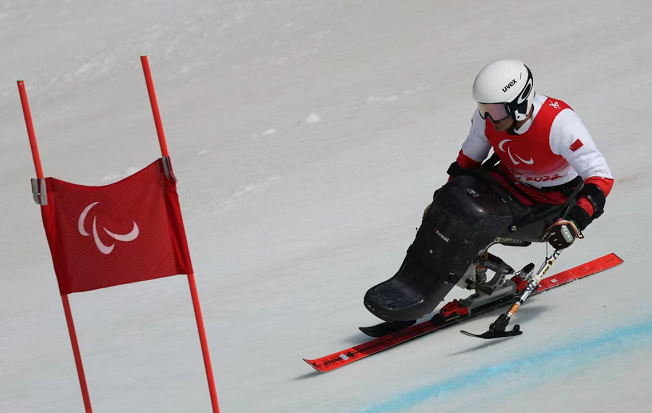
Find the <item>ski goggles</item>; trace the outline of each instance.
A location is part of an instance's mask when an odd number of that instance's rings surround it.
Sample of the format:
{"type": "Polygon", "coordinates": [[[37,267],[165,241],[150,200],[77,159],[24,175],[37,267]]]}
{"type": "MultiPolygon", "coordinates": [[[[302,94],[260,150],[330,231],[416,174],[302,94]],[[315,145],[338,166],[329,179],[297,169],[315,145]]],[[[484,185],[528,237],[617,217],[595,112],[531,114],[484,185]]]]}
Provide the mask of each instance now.
{"type": "Polygon", "coordinates": [[[498,122],[503,120],[510,116],[510,112],[508,104],[504,103],[478,103],[478,107],[480,115],[484,120],[488,115],[493,122],[498,122]]]}

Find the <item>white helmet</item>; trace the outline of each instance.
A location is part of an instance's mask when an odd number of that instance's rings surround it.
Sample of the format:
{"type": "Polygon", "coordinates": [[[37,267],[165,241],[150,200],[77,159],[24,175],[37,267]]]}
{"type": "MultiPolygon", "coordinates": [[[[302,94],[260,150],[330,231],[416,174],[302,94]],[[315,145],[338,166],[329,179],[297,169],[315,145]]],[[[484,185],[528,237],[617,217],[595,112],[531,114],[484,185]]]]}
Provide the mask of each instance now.
{"type": "Polygon", "coordinates": [[[483,120],[488,114],[494,122],[507,118],[510,114],[515,121],[522,121],[526,119],[532,107],[534,95],[533,80],[532,74],[528,67],[519,60],[497,60],[484,67],[477,76],[473,85],[473,98],[477,103],[483,120]]]}

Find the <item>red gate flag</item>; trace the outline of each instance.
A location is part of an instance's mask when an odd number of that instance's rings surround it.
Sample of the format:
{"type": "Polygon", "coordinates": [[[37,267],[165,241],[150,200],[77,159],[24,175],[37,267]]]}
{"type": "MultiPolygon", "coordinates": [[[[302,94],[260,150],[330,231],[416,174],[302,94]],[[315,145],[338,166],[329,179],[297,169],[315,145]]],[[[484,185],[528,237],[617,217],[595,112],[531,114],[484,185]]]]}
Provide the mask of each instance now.
{"type": "Polygon", "coordinates": [[[173,173],[162,125],[147,56],[140,56],[162,155],[163,157],[137,173],[111,185],[95,187],[77,185],[52,178],[44,178],[25,86],[21,79],[17,83],[37,178],[32,180],[33,199],[39,204],[58,282],[86,413],[92,413],[92,409],[72,314],[67,294],[180,274],[187,274],[204,361],[213,412],[220,413],[204,324],[176,189],[176,180],[173,173]]]}
{"type": "Polygon", "coordinates": [[[164,157],[136,173],[118,182],[104,186],[82,186],[47,177],[35,186],[40,194],[35,193],[35,199],[40,199],[42,216],[61,295],[181,274],[193,274],[176,188],[176,180],[172,172],[168,157],[164,157]]]}

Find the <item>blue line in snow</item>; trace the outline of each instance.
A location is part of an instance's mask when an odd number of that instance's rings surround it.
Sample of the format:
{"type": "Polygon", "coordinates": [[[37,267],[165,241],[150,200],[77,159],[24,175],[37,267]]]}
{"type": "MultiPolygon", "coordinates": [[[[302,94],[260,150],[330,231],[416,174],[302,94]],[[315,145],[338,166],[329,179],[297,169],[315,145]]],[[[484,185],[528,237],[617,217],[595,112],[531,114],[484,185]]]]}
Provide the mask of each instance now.
{"type": "Polygon", "coordinates": [[[646,343],[652,339],[652,321],[646,323],[613,329],[599,336],[569,343],[562,347],[530,355],[514,360],[478,369],[444,382],[440,382],[404,393],[386,401],[364,408],[353,413],[394,413],[403,411],[425,402],[449,397],[470,389],[477,389],[499,379],[525,379],[530,375],[540,383],[562,374],[566,371],[583,366],[595,361],[646,343]]]}

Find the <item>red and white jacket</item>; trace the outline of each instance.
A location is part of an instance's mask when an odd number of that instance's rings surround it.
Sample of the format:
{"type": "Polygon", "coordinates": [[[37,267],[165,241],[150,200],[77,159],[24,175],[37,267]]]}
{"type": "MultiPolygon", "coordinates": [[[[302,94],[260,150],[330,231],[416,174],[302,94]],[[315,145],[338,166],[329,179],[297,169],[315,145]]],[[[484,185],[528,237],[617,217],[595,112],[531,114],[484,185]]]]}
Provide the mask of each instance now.
{"type": "MultiPolygon", "coordinates": [[[[613,185],[613,177],[604,157],[598,150],[593,140],[577,114],[563,101],[537,94],[533,100],[534,115],[511,135],[506,132],[496,132],[488,119],[482,119],[477,109],[473,115],[471,128],[457,159],[457,163],[463,168],[476,168],[487,157],[491,148],[501,159],[500,166],[505,175],[533,200],[538,202],[556,204],[563,203],[566,199],[558,193],[538,190],[545,187],[552,187],[564,184],[580,176],[584,179],[585,185],[590,183],[599,186],[606,198],[613,185]]],[[[594,212],[592,204],[582,196],[577,203],[592,217],[594,212]]]]}

